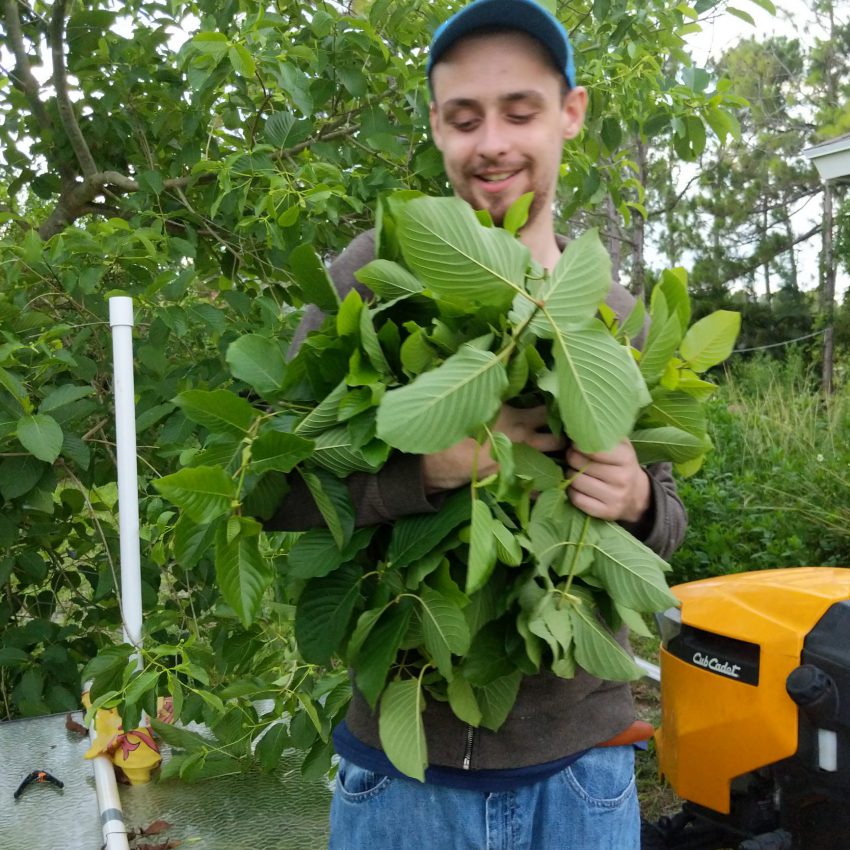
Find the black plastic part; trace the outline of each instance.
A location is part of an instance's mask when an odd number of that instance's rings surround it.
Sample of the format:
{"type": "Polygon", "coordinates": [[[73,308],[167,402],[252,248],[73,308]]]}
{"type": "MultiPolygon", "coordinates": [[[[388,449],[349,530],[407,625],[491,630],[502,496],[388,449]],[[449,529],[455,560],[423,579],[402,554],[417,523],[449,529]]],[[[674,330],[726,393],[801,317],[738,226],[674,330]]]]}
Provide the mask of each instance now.
{"type": "Polygon", "coordinates": [[[837,719],[839,698],[837,686],[832,678],[820,668],[812,664],[804,664],[791,672],[787,678],[786,689],[788,694],[817,727],[832,728],[837,719]]]}
{"type": "Polygon", "coordinates": [[[727,637],[703,630],[683,623],[680,633],[666,643],[666,648],[669,653],[686,662],[714,674],[750,685],[758,685],[760,666],[760,648],[758,644],[727,637]]]}

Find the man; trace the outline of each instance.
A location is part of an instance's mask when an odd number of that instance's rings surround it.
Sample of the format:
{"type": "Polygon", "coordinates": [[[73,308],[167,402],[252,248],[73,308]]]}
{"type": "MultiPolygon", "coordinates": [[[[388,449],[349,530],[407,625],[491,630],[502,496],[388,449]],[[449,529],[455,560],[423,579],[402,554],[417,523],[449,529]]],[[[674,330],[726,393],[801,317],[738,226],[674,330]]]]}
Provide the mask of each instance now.
{"type": "MultiPolygon", "coordinates": [[[[431,764],[424,785],[399,775],[380,750],[376,718],[358,693],[334,739],[341,761],[331,815],[331,850],[480,850],[639,850],[639,822],[631,745],[611,746],[634,721],[629,685],[600,681],[581,670],[571,681],[547,673],[524,678],[514,709],[498,733],[465,726],[445,704],[430,700],[423,715],[431,764]]],[[[487,209],[498,225],[515,199],[532,190],[535,198],[520,237],[535,260],[552,270],[565,243],[555,233],[552,209],[564,142],[581,132],[588,93],[576,85],[570,42],[560,23],[532,0],[476,0],[447,21],[434,36],[428,61],[432,134],[455,192],[477,209],[487,209]]],[[[679,545],[687,522],[667,465],[642,469],[627,439],[611,451],[587,456],[572,447],[565,453],[566,464],[578,473],[567,493],[574,504],[592,516],[619,522],[664,557],[679,545]]],[[[475,444],[470,438],[439,454],[420,457],[397,455],[375,476],[355,475],[348,479],[360,524],[390,521],[406,514],[434,511],[433,498],[471,481],[475,444]]],[[[525,442],[544,452],[565,451],[562,439],[545,430],[544,409],[520,410],[504,406],[494,426],[516,442],[525,442]]],[[[357,284],[352,273],[375,256],[372,233],[359,236],[330,269],[342,294],[357,284]]],[[[321,521],[306,494],[293,489],[268,527],[308,527],[321,521]]],[[[622,316],[634,303],[624,289],[614,286],[607,302],[622,316]]],[[[485,447],[478,459],[478,475],[483,478],[497,468],[485,447]]],[[[295,344],[322,321],[315,311],[305,318],[295,344]]]]}

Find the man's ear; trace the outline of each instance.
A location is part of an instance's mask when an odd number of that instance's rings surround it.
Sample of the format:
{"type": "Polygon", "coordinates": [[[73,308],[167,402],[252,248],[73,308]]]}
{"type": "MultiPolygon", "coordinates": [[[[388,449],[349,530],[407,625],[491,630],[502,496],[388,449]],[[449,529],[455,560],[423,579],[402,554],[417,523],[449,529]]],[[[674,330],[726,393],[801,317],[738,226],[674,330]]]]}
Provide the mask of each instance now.
{"type": "Polygon", "coordinates": [[[429,116],[432,138],[438,150],[442,151],[442,128],[439,114],[437,106],[435,102],[431,100],[429,110],[429,116]]]}
{"type": "Polygon", "coordinates": [[[575,138],[583,127],[588,98],[587,91],[584,87],[575,87],[568,92],[564,99],[562,107],[564,134],[564,140],[575,138]]]}

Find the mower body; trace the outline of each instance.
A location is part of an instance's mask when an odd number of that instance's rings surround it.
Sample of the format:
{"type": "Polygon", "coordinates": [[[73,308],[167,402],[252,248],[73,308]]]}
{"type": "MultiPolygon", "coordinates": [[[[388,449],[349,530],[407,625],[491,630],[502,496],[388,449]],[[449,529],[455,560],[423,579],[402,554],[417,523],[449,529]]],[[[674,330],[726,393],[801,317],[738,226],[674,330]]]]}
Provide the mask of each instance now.
{"type": "Polygon", "coordinates": [[[850,847],[850,569],[798,568],[736,574],[680,585],[672,589],[682,605],[662,616],[661,683],[662,723],[655,737],[660,770],[678,795],[687,801],[683,814],[675,824],[668,819],[666,843],[657,842],[657,847],[804,850],[850,847]]]}

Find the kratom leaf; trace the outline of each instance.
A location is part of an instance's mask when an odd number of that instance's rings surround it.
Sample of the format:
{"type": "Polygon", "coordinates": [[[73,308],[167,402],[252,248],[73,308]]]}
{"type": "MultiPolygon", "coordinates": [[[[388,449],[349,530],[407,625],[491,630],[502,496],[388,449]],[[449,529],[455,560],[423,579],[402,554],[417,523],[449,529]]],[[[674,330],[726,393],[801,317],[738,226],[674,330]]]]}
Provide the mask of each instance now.
{"type": "Polygon", "coordinates": [[[566,432],[578,449],[585,452],[598,452],[610,450],[630,432],[638,412],[641,386],[629,352],[614,340],[601,322],[595,319],[586,326],[567,334],[557,334],[553,344],[555,372],[540,379],[540,385],[555,396],[566,432]]]}
{"type": "Polygon", "coordinates": [[[354,528],[355,518],[355,511],[347,488],[343,482],[323,470],[312,472],[301,471],[302,476],[338,547],[342,549],[350,539],[354,528]]]}
{"type": "Polygon", "coordinates": [[[305,439],[294,434],[277,431],[268,431],[253,442],[251,449],[251,470],[257,473],[261,473],[272,470],[283,472],[290,472],[297,464],[311,456],[314,444],[311,440],[305,439]]]}
{"type": "Polygon", "coordinates": [[[403,298],[423,291],[424,287],[422,282],[401,265],[384,259],[377,259],[362,267],[354,273],[355,278],[384,300],[403,298]]]}
{"type": "Polygon", "coordinates": [[[344,558],[330,530],[325,528],[316,528],[302,534],[293,545],[288,554],[288,566],[287,575],[296,578],[302,579],[326,576],[342,564],[344,558]]]}
{"type": "Polygon", "coordinates": [[[675,269],[667,269],[662,272],[662,277],[659,286],[664,295],[669,313],[677,315],[680,328],[685,329],[690,325],[691,317],[691,307],[687,289],[688,276],[684,268],[679,267],[675,269]]]}
{"type": "Polygon", "coordinates": [[[473,688],[461,675],[457,674],[452,676],[448,683],[447,694],[450,706],[454,714],[462,721],[476,727],[480,724],[482,716],[473,688]]]}
{"type": "Polygon", "coordinates": [[[48,393],[39,405],[39,413],[44,414],[54,410],[60,409],[74,402],[93,394],[94,390],[92,386],[77,386],[70,384],[65,384],[48,393]]]}
{"type": "Polygon", "coordinates": [[[377,422],[378,437],[397,449],[416,454],[434,453],[452,446],[494,417],[501,403],[501,393],[507,383],[505,368],[497,356],[467,344],[433,371],[421,374],[410,384],[386,393],[378,409],[377,422]]]}
{"type": "Polygon", "coordinates": [[[456,304],[507,307],[517,290],[524,286],[525,273],[530,261],[528,249],[504,230],[495,228],[482,228],[470,206],[458,198],[438,198],[424,197],[406,203],[398,221],[398,235],[406,264],[438,297],[456,304]]]}
{"type": "Polygon", "coordinates": [[[214,434],[229,434],[242,435],[249,430],[254,419],[260,413],[246,401],[228,390],[219,389],[210,391],[204,390],[190,390],[180,393],[174,400],[188,419],[201,425],[214,434]]]}
{"type": "Polygon", "coordinates": [[[652,404],[642,411],[638,426],[642,428],[670,426],[677,428],[697,436],[704,435],[707,428],[706,416],[702,406],[695,398],[684,392],[667,390],[662,387],[657,387],[652,393],[652,404]]]}
{"type": "Polygon", "coordinates": [[[425,647],[439,670],[447,680],[451,680],[452,676],[451,654],[461,655],[469,649],[470,638],[467,623],[460,608],[456,607],[446,596],[426,586],[421,589],[420,598],[422,627],[425,647]]]}
{"type": "Polygon", "coordinates": [[[296,606],[295,637],[302,656],[308,663],[327,665],[338,650],[347,631],[355,605],[360,595],[360,580],[363,572],[359,567],[349,564],[334,571],[325,577],[310,579],[303,591],[296,606]]]}
{"type": "Polygon", "coordinates": [[[552,459],[525,443],[514,443],[513,448],[513,454],[515,474],[531,481],[534,490],[539,491],[547,490],[558,486],[563,480],[564,476],[561,467],[552,459]]]}
{"type": "Polygon", "coordinates": [[[707,435],[698,436],[671,426],[635,430],[629,437],[641,464],[648,464],[663,461],[682,463],[703,455],[713,447],[707,435]]]}
{"type": "Polygon", "coordinates": [[[246,629],[250,627],[260,607],[265,591],[271,583],[273,575],[269,564],[259,551],[258,540],[259,524],[246,518],[239,518],[241,532],[228,542],[225,524],[220,525],[217,533],[215,559],[216,577],[224,599],[236,613],[246,629]]]}
{"type": "Polygon", "coordinates": [[[679,604],[666,585],[663,573],[669,569],[667,563],[618,524],[594,519],[593,523],[598,533],[598,539],[595,545],[597,557],[592,569],[593,574],[601,580],[607,592],[615,602],[633,609],[647,612],[660,611],[679,604]]]}
{"type": "Polygon", "coordinates": [[[522,195],[513,202],[505,214],[503,220],[503,228],[509,233],[514,236],[524,227],[527,221],[529,212],[534,196],[534,192],[529,192],[522,195]]]}
{"type": "Polygon", "coordinates": [[[21,417],[17,422],[16,433],[18,439],[25,449],[38,459],[48,463],[53,463],[58,457],[62,449],[63,441],[63,433],[61,428],[53,417],[43,414],[36,414],[21,417]]]}
{"type": "Polygon", "coordinates": [[[263,396],[272,393],[280,388],[283,382],[286,368],[283,354],[279,345],[269,338],[256,334],[247,334],[232,342],[227,349],[226,360],[234,377],[245,382],[263,396]]]}
{"type": "Polygon", "coordinates": [[[308,301],[314,304],[325,313],[333,313],[338,309],[340,301],[335,287],[324,265],[312,246],[308,243],[303,243],[294,249],[289,256],[289,262],[301,290],[308,301]]]}
{"type": "Polygon", "coordinates": [[[536,308],[536,314],[529,324],[529,329],[538,337],[551,338],[559,332],[564,334],[576,328],[586,326],[589,320],[593,318],[611,285],[611,261],[595,229],[586,232],[576,240],[569,243],[552,272],[551,276],[534,296],[546,306],[540,310],[527,298],[516,296],[511,320],[516,324],[526,320],[536,308]]]}
{"type": "Polygon", "coordinates": [[[641,354],[639,364],[640,371],[647,383],[652,386],[664,373],[668,362],[673,355],[682,340],[682,330],[677,315],[673,314],[667,318],[665,322],[656,324],[655,319],[651,326],[647,341],[641,354]]]}
{"type": "Polygon", "coordinates": [[[379,736],[382,748],[393,765],[404,774],[421,782],[425,780],[425,769],[428,765],[427,748],[422,718],[425,702],[420,683],[416,678],[392,681],[387,687],[381,699],[379,719],[379,736]]]}
{"type": "Polygon", "coordinates": [[[493,530],[495,522],[489,508],[482,499],[475,499],[472,504],[472,516],[469,549],[468,565],[465,592],[468,596],[480,589],[486,582],[495,567],[497,556],[496,540],[493,530]]]}
{"type": "Polygon", "coordinates": [[[408,376],[414,377],[430,368],[437,360],[437,351],[427,342],[427,335],[424,331],[420,330],[409,335],[401,345],[400,356],[403,369],[408,376]]]}
{"type": "Polygon", "coordinates": [[[634,306],[628,316],[622,322],[620,328],[620,335],[627,340],[631,340],[637,337],[643,329],[646,319],[646,309],[643,300],[636,300],[634,306]]]}
{"type": "Polygon", "coordinates": [[[448,496],[436,514],[421,514],[401,518],[394,523],[386,557],[389,565],[395,567],[406,566],[421,558],[433,550],[456,528],[463,523],[468,521],[471,515],[471,502],[468,490],[462,490],[448,496]]]}
{"type": "Polygon", "coordinates": [[[383,352],[379,339],[374,327],[372,315],[368,307],[364,307],[360,312],[359,327],[361,344],[371,363],[382,375],[392,376],[392,371],[383,352]]]}
{"type": "Polygon", "coordinates": [[[718,310],[695,323],[688,331],[680,346],[680,352],[683,359],[694,372],[701,372],[726,360],[731,353],[740,330],[741,320],[741,313],[718,310]]]}
{"type": "Polygon", "coordinates": [[[362,451],[354,448],[351,433],[346,425],[342,425],[322,432],[315,436],[312,457],[313,462],[329,471],[338,478],[345,478],[355,472],[376,472],[386,459],[388,451],[377,461],[372,461],[366,458],[362,451]]]}
{"type": "Polygon", "coordinates": [[[580,593],[579,601],[569,607],[575,643],[575,656],[577,663],[588,672],[602,680],[629,681],[641,678],[642,672],[633,660],[597,617],[588,595],[580,593]]]}
{"type": "Polygon", "coordinates": [[[346,383],[342,381],[310,412],[295,428],[295,433],[306,438],[313,437],[337,425],[338,421],[338,410],[340,402],[346,395],[349,389],[346,383]]]}
{"type": "Polygon", "coordinates": [[[502,726],[515,702],[522,676],[520,670],[492,681],[484,686],[475,688],[475,695],[481,711],[481,726],[496,732],[502,726]]]}
{"type": "Polygon", "coordinates": [[[201,524],[206,524],[228,512],[235,497],[235,483],[222,468],[200,466],[192,468],[185,468],[173,474],[154,480],[153,485],[163,496],[183,510],[192,521],[201,524]]]}
{"type": "Polygon", "coordinates": [[[354,658],[356,674],[355,679],[357,686],[370,705],[374,707],[381,692],[384,688],[389,670],[395,659],[408,627],[412,611],[412,601],[406,597],[384,611],[377,622],[373,624],[354,658]]]}
{"type": "Polygon", "coordinates": [[[650,639],[654,637],[653,633],[648,627],[639,612],[615,602],[614,607],[616,612],[628,627],[630,631],[636,634],[650,639]]]}

